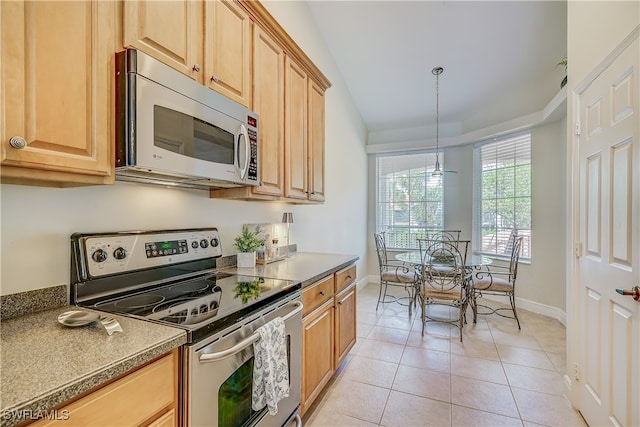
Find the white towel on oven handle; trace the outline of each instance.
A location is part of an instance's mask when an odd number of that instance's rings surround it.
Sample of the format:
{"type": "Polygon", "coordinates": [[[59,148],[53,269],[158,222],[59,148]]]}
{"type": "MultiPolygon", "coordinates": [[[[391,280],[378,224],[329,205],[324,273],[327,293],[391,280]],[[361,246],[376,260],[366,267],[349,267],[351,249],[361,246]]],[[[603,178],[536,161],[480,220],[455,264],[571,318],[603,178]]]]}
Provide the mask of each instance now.
{"type": "Polygon", "coordinates": [[[254,360],[252,394],[252,408],[257,411],[267,406],[270,416],[278,413],[277,403],[282,399],[289,396],[289,374],[286,343],[286,333],[284,321],[281,317],[277,317],[256,330],[260,337],[254,343],[254,360]]]}

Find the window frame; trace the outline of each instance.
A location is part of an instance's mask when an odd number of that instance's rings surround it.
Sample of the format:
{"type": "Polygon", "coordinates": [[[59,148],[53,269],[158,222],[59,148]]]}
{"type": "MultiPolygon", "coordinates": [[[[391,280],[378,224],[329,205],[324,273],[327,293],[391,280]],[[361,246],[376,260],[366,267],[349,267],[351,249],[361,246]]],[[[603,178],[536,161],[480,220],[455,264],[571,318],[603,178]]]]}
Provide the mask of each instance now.
{"type": "Polygon", "coordinates": [[[519,237],[524,236],[520,261],[527,263],[531,262],[532,246],[532,187],[533,175],[531,130],[524,130],[477,142],[473,147],[473,217],[472,224],[474,253],[483,255],[493,258],[506,260],[510,258],[510,242],[515,229],[519,237]],[[482,209],[484,202],[494,200],[496,205],[495,210],[495,251],[490,251],[483,247],[483,233],[486,212],[482,209]],[[498,150],[513,150],[514,161],[511,165],[485,170],[483,164],[482,150],[490,146],[496,147],[496,164],[501,160],[506,160],[506,156],[499,157],[498,150]],[[509,169],[513,170],[513,194],[510,198],[498,197],[498,171],[504,171],[509,169]],[[512,228],[498,226],[499,219],[498,200],[513,199],[513,217],[509,218],[512,228]],[[496,193],[493,199],[484,197],[483,178],[485,172],[489,173],[492,169],[496,172],[496,193]],[[528,194],[524,196],[517,194],[518,168],[528,169],[528,194]],[[525,199],[528,206],[528,228],[518,228],[518,202],[522,205],[525,199]],[[525,138],[528,162],[516,161],[519,150],[518,144],[523,144],[522,138],[525,138]]]}
{"type": "MultiPolygon", "coordinates": [[[[445,215],[444,210],[444,177],[432,177],[431,173],[435,168],[436,152],[431,149],[411,152],[383,153],[375,155],[375,229],[377,233],[383,231],[387,233],[387,248],[391,250],[418,250],[417,238],[423,237],[427,229],[440,229],[444,228],[445,215]],[[392,168],[392,175],[404,171],[424,171],[429,181],[424,187],[425,191],[423,200],[413,198],[409,195],[409,199],[401,201],[390,200],[381,201],[381,193],[383,181],[381,175],[381,162],[387,159],[405,157],[402,161],[409,163],[417,162],[416,156],[424,157],[424,165],[418,168],[398,169],[392,168]],[[391,213],[396,211],[392,206],[396,204],[407,204],[411,207],[423,203],[437,204],[436,209],[440,224],[411,224],[412,220],[411,213],[409,213],[408,224],[404,226],[398,225],[394,220],[391,213]],[[438,183],[440,200],[426,200],[429,182],[438,183]],[[400,229],[408,230],[406,240],[407,246],[399,246],[395,237],[390,237],[394,230],[400,229]],[[387,219],[381,218],[386,215],[387,219]],[[420,229],[425,231],[420,233],[420,229]]],[[[444,167],[444,155],[441,150],[438,154],[441,167],[444,167]]],[[[409,183],[409,194],[411,189],[411,183],[409,183]]],[[[387,193],[393,190],[387,189],[387,193]]],[[[408,178],[411,179],[411,173],[408,178]]]]}

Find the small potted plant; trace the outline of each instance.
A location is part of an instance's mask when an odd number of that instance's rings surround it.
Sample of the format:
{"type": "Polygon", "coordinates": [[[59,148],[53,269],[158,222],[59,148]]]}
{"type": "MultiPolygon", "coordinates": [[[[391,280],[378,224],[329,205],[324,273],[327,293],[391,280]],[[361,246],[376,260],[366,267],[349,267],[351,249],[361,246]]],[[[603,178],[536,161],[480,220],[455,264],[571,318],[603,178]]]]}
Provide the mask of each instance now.
{"type": "Polygon", "coordinates": [[[243,225],[242,233],[234,239],[234,245],[238,251],[237,258],[237,267],[241,268],[248,267],[255,267],[256,259],[256,251],[265,244],[265,239],[258,237],[261,232],[260,227],[256,227],[255,231],[251,231],[247,225],[243,225]]]}

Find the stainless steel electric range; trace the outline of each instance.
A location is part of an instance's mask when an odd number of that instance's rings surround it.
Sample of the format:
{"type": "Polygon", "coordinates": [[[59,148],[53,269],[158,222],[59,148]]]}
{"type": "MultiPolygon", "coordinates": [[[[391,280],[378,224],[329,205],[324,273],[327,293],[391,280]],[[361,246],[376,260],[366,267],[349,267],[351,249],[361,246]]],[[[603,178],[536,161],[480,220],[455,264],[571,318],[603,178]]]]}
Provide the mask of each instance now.
{"type": "Polygon", "coordinates": [[[185,329],[188,343],[182,348],[182,406],[181,417],[185,426],[282,426],[295,422],[301,426],[298,410],[301,382],[302,320],[301,283],[293,281],[223,272],[216,269],[216,260],[223,255],[217,228],[99,233],[76,233],[71,236],[71,302],[79,306],[185,329]],[[251,394],[253,362],[253,342],[258,338],[257,329],[276,317],[284,318],[287,335],[287,350],[289,365],[290,395],[279,402],[277,415],[271,415],[264,409],[255,412],[251,407],[251,394]]]}

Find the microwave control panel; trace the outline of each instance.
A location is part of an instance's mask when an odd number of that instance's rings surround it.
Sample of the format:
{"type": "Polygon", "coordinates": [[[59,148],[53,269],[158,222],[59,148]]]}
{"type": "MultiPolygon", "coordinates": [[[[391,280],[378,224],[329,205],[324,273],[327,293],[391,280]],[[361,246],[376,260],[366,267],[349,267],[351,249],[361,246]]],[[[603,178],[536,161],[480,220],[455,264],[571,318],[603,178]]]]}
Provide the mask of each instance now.
{"type": "Polygon", "coordinates": [[[249,142],[249,163],[247,171],[247,179],[250,181],[257,182],[259,181],[258,172],[258,133],[257,118],[252,116],[248,116],[248,128],[247,130],[249,142]]]}

